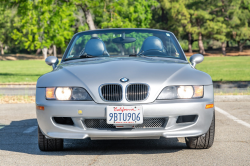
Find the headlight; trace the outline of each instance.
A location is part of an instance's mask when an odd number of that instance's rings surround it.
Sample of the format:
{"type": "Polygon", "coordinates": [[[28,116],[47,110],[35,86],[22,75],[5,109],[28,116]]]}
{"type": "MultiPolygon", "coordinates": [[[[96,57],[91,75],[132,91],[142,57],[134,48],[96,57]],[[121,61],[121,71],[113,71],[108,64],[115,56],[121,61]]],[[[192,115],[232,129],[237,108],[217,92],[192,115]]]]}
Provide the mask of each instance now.
{"type": "Polygon", "coordinates": [[[191,86],[180,86],[177,88],[177,92],[178,98],[192,98],[192,97],[194,93],[193,87],[191,86]]]}
{"type": "Polygon", "coordinates": [[[67,87],[60,87],[56,88],[55,94],[57,99],[58,100],[69,100],[71,97],[71,93],[72,95],[71,89],[67,87]]]}
{"type": "Polygon", "coordinates": [[[85,89],[81,88],[73,88],[72,93],[72,100],[89,100],[87,101],[91,100],[92,100],[92,99],[89,95],[85,89]]]}
{"type": "Polygon", "coordinates": [[[82,88],[76,87],[70,88],[72,87],[56,87],[58,88],[52,87],[54,88],[46,88],[46,99],[69,100],[87,101],[91,101],[92,99],[86,90],[82,88]]]}
{"type": "Polygon", "coordinates": [[[203,96],[203,86],[167,86],[169,87],[165,87],[160,94],[157,99],[161,100],[168,99],[172,99],[183,98],[181,99],[188,98],[202,98],[203,96]]]}

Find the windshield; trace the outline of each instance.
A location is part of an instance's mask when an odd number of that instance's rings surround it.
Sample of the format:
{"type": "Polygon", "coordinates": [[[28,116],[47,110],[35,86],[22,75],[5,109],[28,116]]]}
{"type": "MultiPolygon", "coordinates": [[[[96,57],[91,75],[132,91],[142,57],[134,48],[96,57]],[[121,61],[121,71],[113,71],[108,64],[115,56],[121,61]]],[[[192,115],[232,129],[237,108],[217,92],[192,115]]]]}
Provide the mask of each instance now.
{"type": "Polygon", "coordinates": [[[67,49],[63,59],[64,60],[93,57],[142,57],[162,57],[179,59],[186,60],[186,59],[176,39],[172,33],[165,31],[143,29],[110,29],[108,30],[104,30],[88,31],[79,33],[72,39],[71,44],[67,49]]]}

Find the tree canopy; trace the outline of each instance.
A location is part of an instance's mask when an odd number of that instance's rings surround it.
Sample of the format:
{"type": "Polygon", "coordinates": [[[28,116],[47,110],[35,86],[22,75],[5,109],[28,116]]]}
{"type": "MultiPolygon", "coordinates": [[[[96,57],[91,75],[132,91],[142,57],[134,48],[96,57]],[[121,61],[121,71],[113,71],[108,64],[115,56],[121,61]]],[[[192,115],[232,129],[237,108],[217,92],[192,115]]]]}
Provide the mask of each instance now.
{"type": "Polygon", "coordinates": [[[205,54],[204,40],[214,40],[221,43],[222,53],[226,55],[225,49],[227,41],[233,41],[238,42],[239,50],[243,52],[243,46],[250,38],[250,0],[94,0],[3,0],[0,4],[0,42],[1,54],[4,54],[4,48],[10,46],[14,43],[20,47],[29,50],[35,50],[39,49],[43,50],[44,56],[47,57],[47,51],[53,48],[55,53],[56,47],[64,50],[72,37],[77,32],[102,28],[154,28],[165,29],[171,31],[180,39],[188,40],[188,46],[189,52],[192,52],[192,44],[197,41],[200,53],[205,54]]]}

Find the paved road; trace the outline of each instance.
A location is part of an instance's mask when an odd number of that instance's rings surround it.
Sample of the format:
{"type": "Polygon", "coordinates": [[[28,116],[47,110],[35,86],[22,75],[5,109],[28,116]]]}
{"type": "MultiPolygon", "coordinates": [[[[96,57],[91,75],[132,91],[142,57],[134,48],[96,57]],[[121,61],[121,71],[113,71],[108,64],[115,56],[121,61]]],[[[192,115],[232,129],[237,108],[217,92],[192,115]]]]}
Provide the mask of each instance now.
{"type": "Polygon", "coordinates": [[[216,132],[214,144],[212,148],[204,150],[193,150],[187,149],[183,138],[175,139],[145,140],[108,141],[90,141],[89,139],[83,140],[66,140],[64,145],[66,150],[59,152],[40,152],[37,146],[37,127],[37,123],[35,117],[35,104],[8,104],[0,105],[0,165],[56,165],[134,165],[221,165],[250,165],[250,127],[246,127],[250,122],[250,102],[216,102],[216,106],[230,114],[226,114],[216,110],[216,132]],[[241,120],[247,123],[240,123],[241,120]]]}

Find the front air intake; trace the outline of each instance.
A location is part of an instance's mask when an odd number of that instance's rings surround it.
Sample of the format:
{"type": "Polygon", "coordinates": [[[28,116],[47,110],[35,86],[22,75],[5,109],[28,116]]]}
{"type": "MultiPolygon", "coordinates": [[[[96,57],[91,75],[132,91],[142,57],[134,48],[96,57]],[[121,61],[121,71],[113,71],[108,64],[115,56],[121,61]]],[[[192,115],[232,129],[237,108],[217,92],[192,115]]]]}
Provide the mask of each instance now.
{"type": "Polygon", "coordinates": [[[103,100],[108,101],[113,101],[117,102],[122,100],[122,87],[118,84],[106,84],[108,85],[103,85],[101,88],[101,96],[103,100]]]}
{"type": "Polygon", "coordinates": [[[144,84],[130,84],[127,88],[126,94],[127,96],[127,100],[132,101],[139,101],[144,100],[146,99],[148,95],[148,91],[149,89],[148,85],[144,84]]]}

